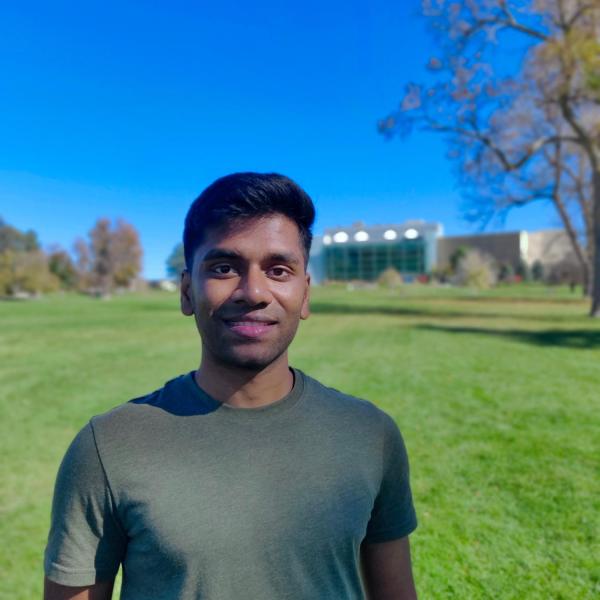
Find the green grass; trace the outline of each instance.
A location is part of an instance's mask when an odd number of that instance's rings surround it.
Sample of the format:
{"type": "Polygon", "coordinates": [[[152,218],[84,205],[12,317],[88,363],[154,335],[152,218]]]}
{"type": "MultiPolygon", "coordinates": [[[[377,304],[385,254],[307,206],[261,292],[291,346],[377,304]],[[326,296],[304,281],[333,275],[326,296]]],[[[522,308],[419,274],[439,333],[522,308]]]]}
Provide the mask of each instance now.
{"type": "MultiPolygon", "coordinates": [[[[293,363],[327,384],[371,400],[393,415],[401,427],[410,453],[414,495],[420,523],[412,538],[415,575],[421,598],[584,599],[600,594],[599,543],[600,323],[586,318],[587,303],[563,290],[547,290],[542,287],[513,287],[477,294],[461,290],[407,286],[399,290],[354,290],[339,287],[313,290],[313,316],[303,324],[291,352],[293,363]]],[[[53,297],[36,301],[0,303],[0,391],[2,471],[0,535],[0,598],[13,600],[41,598],[42,556],[48,525],[52,486],[58,464],[74,433],[94,414],[158,387],[174,375],[195,368],[199,358],[199,345],[192,320],[179,316],[177,296],[159,293],[101,301],[77,296],[53,297]]]]}

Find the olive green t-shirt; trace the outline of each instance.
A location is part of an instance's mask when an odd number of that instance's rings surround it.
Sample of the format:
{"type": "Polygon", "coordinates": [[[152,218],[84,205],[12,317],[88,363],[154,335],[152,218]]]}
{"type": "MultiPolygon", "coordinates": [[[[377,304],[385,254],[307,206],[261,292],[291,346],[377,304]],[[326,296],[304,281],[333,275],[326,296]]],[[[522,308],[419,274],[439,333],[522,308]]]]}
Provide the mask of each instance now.
{"type": "Polygon", "coordinates": [[[359,566],[361,542],[383,542],[409,535],[417,525],[410,492],[407,456],[398,428],[389,416],[369,402],[339,393],[294,369],[295,383],[290,393],[277,402],[254,409],[236,408],[217,402],[198,387],[191,372],[169,381],[163,388],[92,419],[75,438],[60,467],[55,490],[50,534],[45,556],[46,577],[65,586],[84,586],[113,578],[123,564],[122,600],[351,600],[364,598],[359,566]]]}

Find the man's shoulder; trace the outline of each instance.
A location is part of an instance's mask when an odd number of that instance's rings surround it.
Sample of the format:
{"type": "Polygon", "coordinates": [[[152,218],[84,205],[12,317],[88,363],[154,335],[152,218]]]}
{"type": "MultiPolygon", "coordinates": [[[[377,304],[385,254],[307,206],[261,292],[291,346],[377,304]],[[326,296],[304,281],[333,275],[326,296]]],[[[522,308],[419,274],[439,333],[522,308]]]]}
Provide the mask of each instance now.
{"type": "MultiPolygon", "coordinates": [[[[188,398],[186,381],[189,377],[189,373],[175,377],[166,382],[163,386],[148,393],[128,400],[103,413],[93,416],[90,421],[92,430],[111,431],[115,436],[124,431],[131,433],[132,428],[147,426],[148,422],[154,421],[174,412],[179,413],[184,411],[183,402],[188,398]]],[[[187,404],[191,404],[188,399],[187,404]]]]}
{"type": "Polygon", "coordinates": [[[328,386],[322,383],[316,379],[305,374],[306,386],[307,394],[315,400],[312,405],[322,410],[330,413],[335,417],[340,418],[358,420],[381,427],[393,419],[389,415],[370,400],[353,395],[328,386]]]}

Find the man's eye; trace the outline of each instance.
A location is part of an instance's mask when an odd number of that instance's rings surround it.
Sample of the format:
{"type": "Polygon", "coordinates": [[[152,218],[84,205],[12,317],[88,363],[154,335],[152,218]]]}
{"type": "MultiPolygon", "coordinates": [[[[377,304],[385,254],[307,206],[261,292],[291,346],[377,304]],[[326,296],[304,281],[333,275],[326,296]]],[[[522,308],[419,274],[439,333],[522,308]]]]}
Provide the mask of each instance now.
{"type": "Polygon", "coordinates": [[[274,277],[278,278],[282,278],[288,275],[289,274],[288,270],[282,267],[275,267],[271,269],[271,273],[274,277]]]}
{"type": "Polygon", "coordinates": [[[233,269],[231,265],[223,264],[221,265],[217,265],[213,266],[211,270],[215,273],[221,275],[225,275],[233,273],[233,269]]]}

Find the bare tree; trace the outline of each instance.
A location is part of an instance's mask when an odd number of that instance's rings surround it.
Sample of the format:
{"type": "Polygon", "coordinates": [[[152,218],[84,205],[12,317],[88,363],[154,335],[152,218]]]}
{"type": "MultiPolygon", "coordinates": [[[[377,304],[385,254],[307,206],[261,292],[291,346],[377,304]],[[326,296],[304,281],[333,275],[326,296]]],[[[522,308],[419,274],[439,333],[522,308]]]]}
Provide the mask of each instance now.
{"type": "Polygon", "coordinates": [[[77,272],[77,287],[81,292],[86,291],[89,287],[89,279],[90,255],[88,246],[85,240],[81,237],[76,239],[73,245],[73,251],[75,258],[75,264],[77,272]]]}
{"type": "Polygon", "coordinates": [[[139,274],[141,269],[142,250],[138,233],[132,225],[119,218],[116,223],[112,232],[111,239],[111,251],[113,258],[113,267],[114,271],[113,276],[114,284],[119,287],[129,287],[139,274]]]}
{"type": "Polygon", "coordinates": [[[112,236],[109,219],[102,218],[97,221],[95,225],[89,233],[90,241],[90,255],[91,259],[90,266],[91,283],[96,292],[100,295],[104,296],[108,296],[113,288],[114,258],[111,250],[112,236]]]}
{"type": "Polygon", "coordinates": [[[429,67],[437,76],[437,83],[428,87],[410,84],[398,110],[379,123],[379,130],[386,135],[407,135],[415,125],[446,135],[450,146],[450,156],[456,160],[467,197],[471,200],[471,217],[484,220],[517,206],[540,200],[549,200],[554,204],[580,262],[591,298],[591,316],[600,316],[600,0],[465,0],[461,2],[424,0],[423,9],[439,42],[441,56],[430,59],[429,67]]]}
{"type": "Polygon", "coordinates": [[[119,218],[113,225],[108,218],[99,218],[89,234],[89,245],[80,239],[75,242],[75,249],[80,277],[87,289],[91,289],[100,295],[106,297],[117,287],[129,287],[141,271],[141,265],[142,251],[138,233],[132,225],[119,218]]]}

